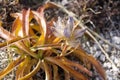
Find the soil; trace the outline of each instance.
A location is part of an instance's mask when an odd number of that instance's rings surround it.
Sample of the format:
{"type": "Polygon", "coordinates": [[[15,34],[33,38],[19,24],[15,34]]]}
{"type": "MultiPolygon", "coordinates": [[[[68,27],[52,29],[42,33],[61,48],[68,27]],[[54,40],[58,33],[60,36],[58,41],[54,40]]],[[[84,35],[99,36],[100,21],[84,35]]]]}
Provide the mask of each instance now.
{"type": "MultiPolygon", "coordinates": [[[[111,43],[117,45],[120,49],[120,10],[119,6],[120,4],[120,0],[49,0],[60,4],[64,6],[67,9],[73,12],[77,15],[78,19],[80,16],[84,16],[83,19],[84,24],[91,29],[96,32],[105,39],[109,41],[111,43]],[[85,17],[86,16],[88,17],[85,17]]],[[[81,39],[81,47],[89,53],[93,55],[96,59],[98,59],[104,68],[106,72],[108,80],[120,80],[120,50],[110,46],[100,39],[97,39],[109,56],[110,58],[114,63],[117,67],[118,69],[116,70],[112,65],[106,58],[98,46],[93,40],[88,37],[88,39],[81,39]]],[[[11,13],[19,12],[24,8],[30,8],[34,10],[35,10],[40,6],[44,4],[47,0],[7,0],[0,0],[0,22],[1,20],[3,24],[2,25],[5,29],[10,30],[11,30],[12,22],[13,24],[14,19],[15,18],[11,17],[11,13]],[[36,6],[37,5],[39,6],[36,6]]],[[[47,21],[51,20],[51,18],[56,17],[61,17],[66,18],[66,14],[64,13],[60,10],[52,9],[47,9],[45,13],[47,21]],[[51,13],[53,14],[55,15],[51,15],[51,13]],[[49,19],[48,17],[49,15],[49,19]]],[[[0,49],[0,70],[2,70],[8,63],[8,54],[6,54],[6,49],[0,49]]],[[[35,80],[43,80],[44,76],[36,76],[39,74],[44,74],[44,72],[43,71],[39,71],[37,75],[35,75],[35,80]],[[43,73],[40,73],[41,72],[43,73]]],[[[6,80],[14,80],[14,73],[15,72],[11,73],[3,79],[6,80]]],[[[101,80],[98,75],[94,75],[97,76],[91,79],[92,80],[101,80]]],[[[0,42],[3,42],[4,40],[0,38],[0,42]]],[[[70,58],[73,59],[74,61],[74,58],[70,58]]],[[[13,55],[14,57],[14,52],[13,55]]]]}

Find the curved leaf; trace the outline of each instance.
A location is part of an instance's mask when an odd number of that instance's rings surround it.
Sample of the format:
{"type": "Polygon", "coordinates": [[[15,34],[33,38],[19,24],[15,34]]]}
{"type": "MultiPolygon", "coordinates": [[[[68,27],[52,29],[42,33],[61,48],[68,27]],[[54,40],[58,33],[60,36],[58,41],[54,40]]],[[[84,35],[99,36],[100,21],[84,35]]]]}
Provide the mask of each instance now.
{"type": "Polygon", "coordinates": [[[0,37],[6,40],[12,40],[13,38],[17,38],[15,37],[9,32],[2,27],[0,27],[0,37]]]}
{"type": "Polygon", "coordinates": [[[60,78],[58,71],[58,66],[57,66],[53,64],[52,67],[53,65],[53,80],[60,80],[60,79],[59,76],[60,78]]]}
{"type": "Polygon", "coordinates": [[[70,73],[71,75],[79,80],[87,80],[87,78],[82,74],[76,71],[69,66],[64,64],[63,62],[56,58],[50,57],[45,57],[45,60],[49,61],[59,66],[65,70],[65,71],[70,73]]]}
{"type": "Polygon", "coordinates": [[[78,49],[74,51],[74,53],[76,56],[80,56],[87,59],[96,69],[103,79],[106,80],[106,76],[105,72],[103,68],[100,64],[95,58],[90,55],[87,55],[86,52],[81,49],[78,49]]]}
{"type": "Polygon", "coordinates": [[[40,31],[41,34],[39,39],[36,44],[44,44],[46,35],[47,28],[46,27],[46,22],[44,16],[44,11],[43,13],[44,9],[42,6],[41,8],[40,8],[36,11],[32,11],[33,14],[35,19],[39,25],[40,31]]]}
{"type": "Polygon", "coordinates": [[[42,62],[44,67],[45,72],[46,76],[45,74],[45,80],[52,80],[52,73],[50,69],[51,69],[48,64],[44,61],[42,62]]]}
{"type": "Polygon", "coordinates": [[[17,80],[22,77],[29,73],[31,69],[31,68],[35,63],[36,62],[28,57],[26,57],[24,61],[18,66],[16,73],[16,80],[17,80]]]}
{"type": "Polygon", "coordinates": [[[19,80],[28,80],[39,71],[41,63],[41,60],[39,60],[35,68],[29,73],[23,77],[18,79],[19,80]]]}
{"type": "Polygon", "coordinates": [[[16,38],[15,38],[11,40],[4,42],[0,43],[0,48],[5,47],[8,45],[11,45],[16,42],[27,38],[29,37],[26,37],[22,38],[18,37],[16,38]]]}
{"type": "Polygon", "coordinates": [[[67,65],[73,66],[77,68],[82,72],[88,74],[86,75],[92,76],[92,74],[88,69],[77,63],[64,58],[64,63],[67,65]]]}
{"type": "Polygon", "coordinates": [[[23,9],[22,16],[22,27],[24,35],[25,36],[29,36],[29,19],[30,13],[30,9],[27,10],[23,9]]]}
{"type": "Polygon", "coordinates": [[[88,55],[87,58],[91,63],[92,64],[93,64],[96,69],[101,76],[104,80],[107,80],[106,77],[105,71],[104,70],[100,63],[92,56],[88,55]]]}
{"type": "Polygon", "coordinates": [[[11,72],[14,68],[20,64],[24,59],[22,59],[21,57],[16,60],[11,62],[10,63],[5,69],[3,69],[0,73],[0,79],[1,79],[6,75],[11,72]]]}
{"type": "Polygon", "coordinates": [[[22,26],[22,22],[20,18],[21,17],[22,17],[21,13],[20,16],[19,15],[13,23],[12,26],[12,34],[15,36],[22,36],[22,38],[24,34],[23,33],[22,26]]]}
{"type": "MultiPolygon", "coordinates": [[[[30,55],[35,58],[38,58],[36,54],[31,51],[26,45],[21,42],[16,42],[15,45],[22,50],[30,55]]],[[[4,38],[4,39],[8,40],[8,41],[13,39],[16,38],[16,37],[11,34],[11,33],[4,29],[5,28],[0,27],[0,37],[4,38]]]]}

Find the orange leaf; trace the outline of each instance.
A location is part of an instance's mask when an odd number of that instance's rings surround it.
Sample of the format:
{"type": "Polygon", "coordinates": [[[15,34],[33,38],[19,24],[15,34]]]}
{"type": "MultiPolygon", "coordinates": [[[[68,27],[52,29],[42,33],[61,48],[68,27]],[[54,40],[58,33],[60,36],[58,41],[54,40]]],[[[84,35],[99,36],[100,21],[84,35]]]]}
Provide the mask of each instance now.
{"type": "Polygon", "coordinates": [[[39,45],[37,44],[42,45],[45,43],[46,31],[47,31],[45,18],[44,17],[44,11],[43,13],[44,9],[43,7],[42,7],[38,9],[36,13],[36,11],[32,11],[33,15],[34,15],[34,17],[38,23],[39,24],[40,32],[41,33],[40,37],[36,43],[36,45],[39,45]]]}
{"type": "Polygon", "coordinates": [[[16,19],[13,23],[12,28],[12,34],[16,36],[20,36],[23,37],[24,36],[22,26],[22,14],[18,13],[19,14],[15,13],[17,14],[13,14],[11,15],[16,17],[16,19]]]}
{"type": "Polygon", "coordinates": [[[16,38],[15,38],[11,40],[4,42],[0,43],[0,48],[7,46],[8,44],[11,45],[16,42],[27,38],[29,37],[26,37],[22,38],[18,37],[16,38]]]}
{"type": "Polygon", "coordinates": [[[43,67],[44,65],[45,74],[46,78],[45,76],[45,80],[52,80],[52,76],[51,67],[46,63],[48,62],[42,61],[43,67]]]}
{"type": "Polygon", "coordinates": [[[106,80],[106,75],[104,70],[100,63],[92,56],[88,55],[87,58],[91,63],[92,64],[93,64],[96,69],[100,75],[101,75],[104,80],[106,80]]]}
{"type": "Polygon", "coordinates": [[[64,63],[67,65],[73,66],[78,68],[79,70],[80,68],[80,72],[81,71],[87,74],[87,75],[92,76],[92,73],[88,70],[86,70],[88,69],[79,64],[75,62],[73,62],[67,59],[64,59],[64,63]]]}
{"type": "Polygon", "coordinates": [[[37,73],[40,69],[41,64],[41,60],[39,60],[35,68],[29,73],[23,77],[18,80],[28,80],[37,73]]]}
{"type": "Polygon", "coordinates": [[[15,67],[21,63],[24,59],[18,58],[17,60],[13,61],[4,69],[0,72],[0,80],[6,75],[12,71],[15,67]]]}
{"type": "Polygon", "coordinates": [[[76,71],[69,66],[64,64],[63,62],[56,58],[50,57],[45,57],[45,60],[49,61],[59,66],[65,70],[65,71],[70,73],[71,75],[79,80],[87,80],[87,78],[82,74],[76,71]]]}
{"type": "Polygon", "coordinates": [[[46,9],[51,8],[58,8],[56,5],[50,2],[48,2],[44,5],[42,6],[46,9]]]}
{"type": "Polygon", "coordinates": [[[22,14],[22,27],[24,35],[25,36],[29,36],[29,19],[30,13],[30,9],[27,10],[23,9],[22,14]]]}
{"type": "Polygon", "coordinates": [[[100,64],[95,58],[90,55],[87,55],[86,52],[81,49],[78,49],[74,51],[76,56],[80,56],[87,59],[96,69],[103,79],[106,80],[106,76],[105,72],[103,68],[100,64]]]}
{"type": "Polygon", "coordinates": [[[58,66],[57,66],[53,64],[52,67],[53,65],[53,76],[54,76],[53,80],[60,80],[59,76],[60,78],[58,71],[58,66]]]}
{"type": "Polygon", "coordinates": [[[31,59],[29,59],[31,58],[27,56],[23,62],[18,66],[16,73],[16,80],[17,80],[22,77],[29,73],[31,71],[31,67],[35,64],[35,61],[31,59]]]}
{"type": "MultiPolygon", "coordinates": [[[[16,42],[15,45],[22,50],[35,58],[38,58],[36,54],[31,51],[26,45],[21,42],[16,42]]],[[[4,29],[5,28],[0,27],[0,37],[4,38],[4,39],[8,40],[8,41],[13,39],[16,38],[16,37],[11,34],[11,33],[4,29]]]]}
{"type": "Polygon", "coordinates": [[[44,11],[43,13],[44,9],[44,7],[43,9],[42,7],[38,9],[36,13],[36,11],[32,11],[32,12],[34,15],[34,17],[38,23],[40,28],[41,34],[43,34],[45,38],[46,34],[46,29],[47,31],[46,26],[46,24],[44,16],[44,11]]]}

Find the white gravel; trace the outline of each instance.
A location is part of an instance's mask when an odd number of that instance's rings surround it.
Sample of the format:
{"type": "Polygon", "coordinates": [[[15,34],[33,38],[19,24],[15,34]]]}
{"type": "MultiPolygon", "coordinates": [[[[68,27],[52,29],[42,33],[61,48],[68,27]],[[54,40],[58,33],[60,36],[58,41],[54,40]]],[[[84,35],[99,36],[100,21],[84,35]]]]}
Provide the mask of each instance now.
{"type": "MultiPolygon", "coordinates": [[[[98,60],[99,60],[106,72],[107,78],[107,80],[120,80],[120,51],[103,42],[102,40],[98,40],[98,41],[108,55],[109,55],[110,59],[111,60],[112,60],[117,67],[117,68],[108,61],[103,53],[95,42],[91,41],[89,42],[88,40],[84,45],[82,42],[82,47],[89,53],[90,53],[98,60]],[[85,46],[87,45],[88,47],[85,46]]],[[[118,36],[116,36],[115,31],[112,31],[108,32],[104,32],[107,34],[100,33],[99,35],[106,39],[107,40],[111,43],[116,45],[120,47],[120,37],[118,36]]],[[[101,80],[98,78],[94,79],[97,80],[101,80]]]]}

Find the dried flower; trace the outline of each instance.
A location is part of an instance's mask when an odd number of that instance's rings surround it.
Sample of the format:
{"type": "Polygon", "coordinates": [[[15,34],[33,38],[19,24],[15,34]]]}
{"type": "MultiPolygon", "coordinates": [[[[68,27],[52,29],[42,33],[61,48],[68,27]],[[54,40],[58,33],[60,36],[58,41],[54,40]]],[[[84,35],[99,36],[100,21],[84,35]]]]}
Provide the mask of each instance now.
{"type": "Polygon", "coordinates": [[[52,27],[53,34],[57,37],[61,38],[65,40],[66,40],[67,44],[73,47],[74,47],[79,44],[79,38],[83,35],[86,30],[87,29],[83,29],[77,28],[74,26],[74,21],[72,17],[69,17],[69,18],[66,24],[65,25],[65,21],[64,23],[60,17],[58,17],[58,21],[56,22],[54,22],[54,27],[52,27]]]}

